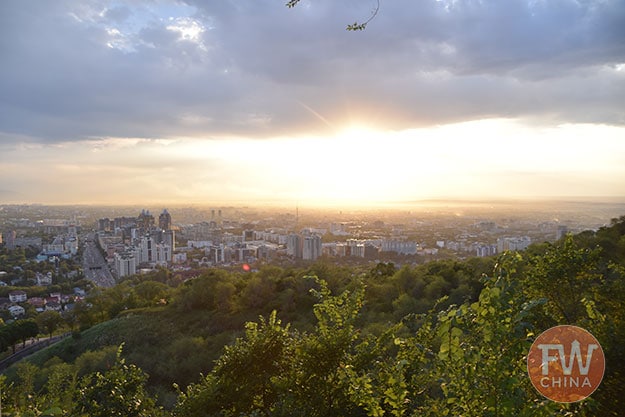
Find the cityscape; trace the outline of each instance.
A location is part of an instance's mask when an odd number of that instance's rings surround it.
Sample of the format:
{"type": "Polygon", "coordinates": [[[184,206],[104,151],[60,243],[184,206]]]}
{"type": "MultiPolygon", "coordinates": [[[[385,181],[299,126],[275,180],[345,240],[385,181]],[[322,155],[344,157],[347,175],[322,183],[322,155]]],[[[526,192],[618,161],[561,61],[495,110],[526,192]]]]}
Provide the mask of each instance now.
{"type": "Polygon", "coordinates": [[[623,416],[625,380],[625,2],[613,0],[344,0],[232,0],[107,0],[47,1],[1,0],[0,11],[0,416],[145,417],[220,417],[623,416]]]}
{"type": "MultiPolygon", "coordinates": [[[[408,210],[334,211],[294,207],[291,211],[270,208],[202,207],[154,211],[143,208],[134,215],[131,208],[113,208],[109,217],[95,217],[107,212],[107,207],[5,205],[0,207],[3,247],[9,250],[26,247],[36,253],[32,261],[58,263],[60,259],[74,260],[76,268],[71,274],[80,274],[98,286],[111,287],[124,277],[161,268],[167,268],[173,271],[190,271],[201,267],[256,268],[263,264],[293,265],[320,260],[337,263],[374,264],[381,262],[414,265],[437,259],[466,259],[472,257],[492,257],[507,251],[523,251],[533,243],[554,242],[562,239],[566,234],[599,229],[625,209],[625,203],[551,202],[498,202],[485,205],[454,207],[448,202],[440,202],[441,206],[408,210]],[[128,213],[113,217],[113,213],[128,213]]],[[[13,271],[1,271],[4,285],[14,285],[25,280],[13,271]]],[[[38,274],[29,282],[33,285],[52,284],[52,274],[38,274]]]]}

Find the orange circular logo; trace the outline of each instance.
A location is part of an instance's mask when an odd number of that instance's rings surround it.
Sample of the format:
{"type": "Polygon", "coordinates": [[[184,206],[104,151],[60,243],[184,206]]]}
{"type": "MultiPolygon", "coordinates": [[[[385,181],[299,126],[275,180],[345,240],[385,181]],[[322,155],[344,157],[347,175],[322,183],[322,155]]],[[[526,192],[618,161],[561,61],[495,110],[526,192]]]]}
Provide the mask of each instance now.
{"type": "Polygon", "coordinates": [[[551,327],[538,336],[530,348],[527,359],[528,374],[534,387],[544,396],[552,401],[567,403],[575,402],[585,399],[594,392],[602,380],[605,368],[605,357],[602,349],[595,337],[583,328],[567,325],[551,327]]]}

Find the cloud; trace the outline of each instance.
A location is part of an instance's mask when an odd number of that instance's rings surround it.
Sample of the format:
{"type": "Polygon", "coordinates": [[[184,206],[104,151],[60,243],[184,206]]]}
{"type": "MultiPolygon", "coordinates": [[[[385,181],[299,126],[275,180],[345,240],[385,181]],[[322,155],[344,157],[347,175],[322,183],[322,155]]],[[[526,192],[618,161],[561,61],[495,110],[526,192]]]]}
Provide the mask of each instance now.
{"type": "Polygon", "coordinates": [[[623,195],[625,144],[622,139],[625,127],[573,124],[554,127],[530,127],[513,120],[491,119],[397,132],[379,132],[356,126],[331,137],[285,137],[262,140],[235,138],[200,140],[194,138],[158,139],[112,137],[45,143],[24,138],[20,141],[5,140],[6,136],[0,137],[0,176],[3,180],[0,195],[4,202],[17,202],[114,204],[133,202],[183,203],[227,202],[233,204],[271,201],[281,203],[297,201],[318,204],[347,202],[351,204],[439,197],[496,197],[500,198],[534,196],[623,195]]]}
{"type": "Polygon", "coordinates": [[[619,1],[525,0],[469,0],[381,1],[381,11],[364,32],[348,33],[343,28],[355,20],[365,21],[375,3],[361,0],[339,2],[328,0],[302,1],[295,9],[288,9],[280,2],[249,0],[209,2],[188,0],[184,3],[160,1],[126,2],[95,0],[81,2],[4,0],[0,13],[0,131],[11,137],[24,137],[53,142],[99,137],[152,138],[245,136],[258,138],[309,133],[329,133],[351,120],[367,120],[387,129],[400,129],[492,117],[540,119],[547,123],[577,122],[624,124],[625,73],[622,69],[625,52],[625,3],[619,1]]]}

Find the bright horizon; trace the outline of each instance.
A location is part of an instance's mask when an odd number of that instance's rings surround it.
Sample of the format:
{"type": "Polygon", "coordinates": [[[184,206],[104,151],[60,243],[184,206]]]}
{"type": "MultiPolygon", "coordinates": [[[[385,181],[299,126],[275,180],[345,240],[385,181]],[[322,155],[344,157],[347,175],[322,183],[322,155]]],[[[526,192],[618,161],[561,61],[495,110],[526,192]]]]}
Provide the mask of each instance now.
{"type": "Polygon", "coordinates": [[[429,128],[414,129],[397,132],[380,132],[355,124],[332,136],[264,139],[230,138],[205,140],[193,138],[171,139],[147,139],[113,138],[44,144],[23,144],[6,153],[7,159],[2,165],[3,176],[19,172],[20,190],[30,189],[34,196],[16,194],[15,198],[3,198],[5,203],[84,204],[111,204],[153,202],[170,204],[249,203],[298,203],[311,206],[333,206],[383,205],[396,202],[437,199],[473,200],[584,197],[623,197],[625,188],[625,164],[621,164],[625,150],[625,129],[611,126],[577,125],[532,128],[507,120],[482,120],[429,128]],[[25,154],[40,162],[41,168],[18,161],[25,154]],[[516,145],[502,145],[503,139],[516,145]]]}
{"type": "Polygon", "coordinates": [[[0,70],[0,102],[0,203],[85,204],[250,204],[326,206],[382,206],[429,199],[479,200],[588,198],[625,198],[625,52],[620,27],[609,19],[625,10],[617,3],[578,4],[569,0],[555,4],[515,0],[515,15],[493,2],[426,1],[418,7],[409,1],[381,2],[380,13],[363,32],[347,33],[344,28],[362,8],[323,0],[303,2],[292,10],[280,4],[241,1],[238,7],[182,1],[46,3],[34,9],[14,0],[4,4],[1,52],[4,64],[0,70]]]}

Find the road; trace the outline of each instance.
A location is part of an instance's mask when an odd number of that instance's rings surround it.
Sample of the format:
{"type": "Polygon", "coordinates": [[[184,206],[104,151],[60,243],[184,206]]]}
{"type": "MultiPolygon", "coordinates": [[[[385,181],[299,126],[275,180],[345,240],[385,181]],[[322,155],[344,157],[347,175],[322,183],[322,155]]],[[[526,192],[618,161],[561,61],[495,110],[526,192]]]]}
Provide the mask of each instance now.
{"type": "Polygon", "coordinates": [[[84,241],[83,266],[85,277],[101,287],[113,287],[115,284],[115,279],[113,277],[106,261],[98,249],[95,240],[95,233],[90,233],[84,241]]]}
{"type": "Polygon", "coordinates": [[[31,340],[29,344],[25,348],[21,348],[21,343],[18,343],[18,349],[15,353],[0,361],[0,372],[2,372],[10,366],[27,356],[28,356],[65,338],[71,335],[71,331],[60,335],[54,336],[51,338],[46,337],[38,339],[37,341],[31,340]]]}

